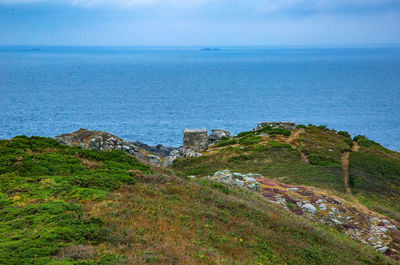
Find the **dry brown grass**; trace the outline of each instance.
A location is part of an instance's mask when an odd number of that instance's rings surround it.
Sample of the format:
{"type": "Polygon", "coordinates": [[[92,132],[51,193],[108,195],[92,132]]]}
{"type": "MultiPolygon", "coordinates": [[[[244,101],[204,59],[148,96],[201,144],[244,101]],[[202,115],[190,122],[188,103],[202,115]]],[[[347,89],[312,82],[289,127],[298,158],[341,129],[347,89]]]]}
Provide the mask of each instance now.
{"type": "Polygon", "coordinates": [[[96,252],[93,246],[89,245],[76,245],[72,246],[68,246],[63,248],[58,251],[55,257],[59,259],[63,259],[67,258],[68,259],[79,260],[83,260],[92,259],[96,256],[96,252]]]}
{"type": "MultiPolygon", "coordinates": [[[[291,260],[300,261],[299,254],[311,248],[328,256],[346,246],[352,254],[345,257],[333,257],[341,264],[357,264],[353,259],[353,255],[366,255],[365,249],[349,239],[330,235],[301,218],[296,218],[255,194],[236,189],[227,194],[194,181],[190,181],[174,176],[153,174],[140,176],[137,184],[123,187],[110,195],[107,201],[83,205],[87,215],[99,217],[104,220],[107,231],[106,243],[96,247],[98,252],[125,256],[125,264],[284,264],[291,260]],[[266,242],[263,251],[260,242],[266,242]]],[[[307,264],[317,264],[311,261],[307,264]]]]}
{"type": "Polygon", "coordinates": [[[88,168],[92,170],[98,169],[99,168],[103,166],[103,162],[101,161],[90,160],[88,159],[77,156],[75,157],[80,160],[82,164],[83,165],[88,168]]]}

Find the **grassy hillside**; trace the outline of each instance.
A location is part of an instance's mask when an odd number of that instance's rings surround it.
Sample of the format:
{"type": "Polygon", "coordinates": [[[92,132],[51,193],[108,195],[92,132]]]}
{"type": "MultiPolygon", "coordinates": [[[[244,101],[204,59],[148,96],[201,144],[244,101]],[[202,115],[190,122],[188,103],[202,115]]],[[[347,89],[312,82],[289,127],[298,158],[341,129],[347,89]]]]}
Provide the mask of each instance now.
{"type": "MultiPolygon", "coordinates": [[[[347,132],[338,132],[328,129],[323,126],[301,126],[296,130],[289,133],[285,130],[271,133],[267,137],[260,132],[249,132],[241,133],[233,139],[227,139],[221,142],[207,152],[203,152],[204,157],[178,159],[173,163],[172,168],[186,175],[195,175],[202,176],[211,175],[218,170],[229,169],[233,171],[258,173],[270,178],[274,178],[285,183],[318,187],[340,196],[347,198],[341,166],[341,157],[343,153],[351,151],[354,141],[347,132]]],[[[400,153],[388,150],[380,145],[361,136],[353,138],[360,146],[359,150],[353,150],[350,155],[350,178],[349,182],[352,194],[356,195],[360,202],[374,210],[400,221],[400,153]]]]}
{"type": "MultiPolygon", "coordinates": [[[[388,258],[336,231],[316,225],[283,210],[253,193],[204,180],[192,180],[175,176],[172,172],[149,168],[119,151],[106,152],[88,151],[73,147],[62,146],[52,139],[36,137],[17,137],[12,140],[0,140],[0,264],[7,264],[394,264],[388,258]]],[[[265,159],[279,159],[284,166],[291,158],[301,159],[296,151],[286,147],[271,147],[279,143],[271,143],[267,148],[286,151],[276,153],[277,158],[267,155],[265,159]]],[[[244,156],[254,153],[269,153],[251,143],[246,152],[241,149],[232,157],[244,156]]],[[[306,164],[305,168],[316,174],[327,169],[306,164]]],[[[299,171],[297,181],[303,180],[299,171]]],[[[254,140],[252,135],[246,144],[254,140]]]]}
{"type": "Polygon", "coordinates": [[[290,133],[294,134],[294,132],[286,131],[275,133],[270,133],[269,136],[259,136],[259,133],[251,132],[242,133],[232,140],[226,140],[217,144],[215,149],[204,153],[204,157],[194,158],[185,158],[174,161],[172,168],[187,175],[201,175],[199,176],[211,175],[218,170],[227,168],[234,171],[258,173],[271,178],[276,178],[285,183],[308,185],[340,192],[344,192],[344,185],[341,170],[340,157],[342,152],[351,148],[345,137],[323,127],[317,127],[311,125],[301,130],[297,137],[291,138],[290,133]]]}
{"type": "Polygon", "coordinates": [[[355,137],[360,146],[359,152],[355,152],[350,155],[350,164],[351,168],[350,183],[353,192],[362,202],[370,207],[370,208],[389,216],[399,221],[400,219],[400,159],[400,153],[388,150],[384,148],[380,145],[363,137],[355,137]]]}

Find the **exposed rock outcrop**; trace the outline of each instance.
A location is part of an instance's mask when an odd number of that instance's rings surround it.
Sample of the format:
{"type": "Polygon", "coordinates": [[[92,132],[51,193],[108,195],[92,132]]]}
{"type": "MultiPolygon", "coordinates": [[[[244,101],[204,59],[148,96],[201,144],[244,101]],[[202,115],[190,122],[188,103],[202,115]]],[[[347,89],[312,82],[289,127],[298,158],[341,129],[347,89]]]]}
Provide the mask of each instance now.
{"type": "Polygon", "coordinates": [[[82,128],[77,131],[72,133],[59,135],[54,137],[56,140],[63,144],[71,146],[80,146],[85,149],[89,149],[101,151],[118,150],[122,150],[131,155],[135,156],[139,154],[139,150],[138,147],[131,143],[127,142],[120,138],[112,134],[100,131],[90,131],[82,128]]]}
{"type": "Polygon", "coordinates": [[[156,154],[162,157],[166,157],[169,156],[170,153],[178,148],[166,146],[160,144],[155,146],[150,146],[141,142],[137,141],[132,141],[131,143],[139,147],[156,154]]]}
{"type": "Polygon", "coordinates": [[[299,215],[316,222],[333,227],[357,240],[374,248],[379,252],[389,256],[397,256],[400,250],[400,246],[393,242],[393,238],[400,235],[399,230],[400,224],[366,208],[348,201],[336,198],[312,187],[298,186],[281,183],[273,179],[264,178],[262,175],[249,173],[245,175],[227,170],[222,170],[217,172],[212,176],[207,176],[208,179],[252,190],[258,193],[266,199],[280,206],[294,214],[299,215]]]}
{"type": "Polygon", "coordinates": [[[258,125],[252,130],[257,131],[266,126],[269,126],[275,128],[281,128],[289,130],[295,130],[296,128],[296,123],[294,122],[283,121],[279,122],[262,122],[258,123],[258,125]]]}
{"type": "Polygon", "coordinates": [[[208,137],[208,145],[212,145],[217,143],[221,141],[224,138],[230,138],[230,132],[226,130],[220,129],[214,129],[208,137]]]}

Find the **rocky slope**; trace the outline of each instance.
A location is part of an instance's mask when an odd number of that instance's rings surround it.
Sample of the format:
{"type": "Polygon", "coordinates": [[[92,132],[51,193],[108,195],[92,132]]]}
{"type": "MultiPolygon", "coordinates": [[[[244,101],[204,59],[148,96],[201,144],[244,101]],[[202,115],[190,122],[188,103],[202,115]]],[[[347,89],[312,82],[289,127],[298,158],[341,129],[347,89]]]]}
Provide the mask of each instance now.
{"type": "Polygon", "coordinates": [[[400,235],[398,222],[387,217],[367,209],[367,208],[356,203],[344,200],[312,187],[285,184],[272,179],[266,178],[259,174],[249,173],[245,175],[237,172],[230,172],[229,170],[217,171],[213,176],[207,176],[206,178],[216,181],[248,189],[258,193],[269,201],[276,204],[298,216],[302,216],[308,219],[334,228],[365,244],[370,245],[378,251],[388,256],[397,257],[400,250],[400,245],[397,241],[400,235]]]}

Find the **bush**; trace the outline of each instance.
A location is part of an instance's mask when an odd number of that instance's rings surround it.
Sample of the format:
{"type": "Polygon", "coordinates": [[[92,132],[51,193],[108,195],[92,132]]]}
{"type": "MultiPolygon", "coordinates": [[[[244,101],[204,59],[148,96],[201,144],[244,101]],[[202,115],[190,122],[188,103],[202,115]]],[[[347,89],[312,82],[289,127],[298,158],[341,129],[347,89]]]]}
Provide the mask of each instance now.
{"type": "Polygon", "coordinates": [[[327,167],[340,167],[340,163],[332,158],[321,154],[311,154],[308,156],[309,162],[310,164],[315,165],[327,167]]]}
{"type": "Polygon", "coordinates": [[[352,139],[350,138],[345,138],[344,141],[351,147],[353,147],[354,143],[352,139]]]}
{"type": "Polygon", "coordinates": [[[290,130],[289,130],[282,128],[274,128],[270,126],[265,126],[263,127],[257,131],[258,135],[260,133],[266,133],[270,135],[270,136],[279,135],[290,136],[291,134],[290,130]]]}
{"type": "Polygon", "coordinates": [[[373,141],[368,139],[366,136],[362,135],[358,135],[353,138],[354,142],[355,140],[360,146],[369,147],[374,147],[379,146],[379,144],[373,141]]]}
{"type": "Polygon", "coordinates": [[[308,128],[304,125],[302,124],[300,124],[295,127],[298,129],[305,129],[308,128]]]}
{"type": "Polygon", "coordinates": [[[261,137],[253,135],[249,135],[244,137],[243,137],[239,139],[239,144],[246,145],[253,145],[258,143],[262,141],[263,139],[261,137]]]}
{"type": "Polygon", "coordinates": [[[251,135],[255,135],[256,134],[252,131],[248,131],[246,132],[242,132],[235,136],[235,138],[240,138],[251,135]]]}
{"type": "Polygon", "coordinates": [[[351,135],[346,131],[340,131],[339,130],[338,135],[344,136],[346,138],[351,138],[351,135]]]}

